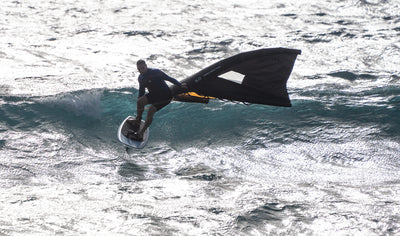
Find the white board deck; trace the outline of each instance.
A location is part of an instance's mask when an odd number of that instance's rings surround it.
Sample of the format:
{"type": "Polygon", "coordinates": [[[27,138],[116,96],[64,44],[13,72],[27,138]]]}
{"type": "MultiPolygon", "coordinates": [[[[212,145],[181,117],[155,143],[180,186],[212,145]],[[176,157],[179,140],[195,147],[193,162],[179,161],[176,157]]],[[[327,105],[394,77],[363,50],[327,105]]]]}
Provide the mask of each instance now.
{"type": "MultiPolygon", "coordinates": [[[[143,141],[141,141],[141,142],[130,139],[125,136],[128,129],[129,129],[129,124],[127,123],[131,120],[134,120],[135,118],[131,116],[128,116],[121,124],[119,127],[117,136],[119,141],[125,145],[132,148],[136,148],[140,149],[144,148],[148,141],[149,131],[149,129],[147,128],[143,136],[143,141]]],[[[145,122],[142,119],[140,127],[144,127],[143,126],[145,122]]],[[[136,131],[138,130],[133,130],[136,131]]]]}

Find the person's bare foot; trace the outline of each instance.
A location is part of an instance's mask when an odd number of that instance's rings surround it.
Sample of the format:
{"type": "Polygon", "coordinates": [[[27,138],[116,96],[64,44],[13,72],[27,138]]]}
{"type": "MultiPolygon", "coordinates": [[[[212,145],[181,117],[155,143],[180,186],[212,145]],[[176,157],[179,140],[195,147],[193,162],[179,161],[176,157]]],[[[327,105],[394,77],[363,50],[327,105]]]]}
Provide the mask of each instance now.
{"type": "Polygon", "coordinates": [[[135,119],[135,123],[139,125],[141,124],[142,117],[136,117],[135,119]]]}

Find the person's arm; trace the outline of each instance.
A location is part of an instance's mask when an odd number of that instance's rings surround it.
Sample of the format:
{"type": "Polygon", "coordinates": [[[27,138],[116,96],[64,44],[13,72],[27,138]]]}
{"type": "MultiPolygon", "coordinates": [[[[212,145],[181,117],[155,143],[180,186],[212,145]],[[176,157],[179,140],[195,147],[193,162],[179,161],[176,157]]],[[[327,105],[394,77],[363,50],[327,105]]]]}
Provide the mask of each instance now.
{"type": "Polygon", "coordinates": [[[139,87],[139,94],[138,98],[142,97],[145,93],[145,86],[143,85],[141,76],[138,77],[139,87]]]}
{"type": "Polygon", "coordinates": [[[162,79],[165,80],[166,80],[178,86],[182,86],[182,84],[177,80],[169,76],[165,73],[160,70],[161,76],[162,79]]]}

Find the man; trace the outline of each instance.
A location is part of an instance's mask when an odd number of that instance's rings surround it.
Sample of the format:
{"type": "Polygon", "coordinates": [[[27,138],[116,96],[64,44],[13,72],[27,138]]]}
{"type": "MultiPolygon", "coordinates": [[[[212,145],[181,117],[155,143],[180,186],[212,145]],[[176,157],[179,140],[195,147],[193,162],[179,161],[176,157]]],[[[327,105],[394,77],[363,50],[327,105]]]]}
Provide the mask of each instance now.
{"type": "Polygon", "coordinates": [[[139,95],[137,103],[137,112],[136,121],[140,124],[144,110],[144,107],[149,104],[151,105],[148,111],[144,126],[137,132],[133,134],[133,139],[139,141],[143,140],[143,135],[146,130],[152,123],[154,114],[161,109],[170,103],[172,99],[172,95],[171,91],[165,81],[168,81],[176,85],[180,86],[184,89],[188,89],[185,83],[181,84],[180,82],[161,71],[162,70],[148,68],[146,62],[143,60],[138,60],[137,63],[137,68],[140,73],[138,78],[139,86],[139,95]],[[147,88],[148,92],[149,93],[145,94],[145,89],[147,88]]]}

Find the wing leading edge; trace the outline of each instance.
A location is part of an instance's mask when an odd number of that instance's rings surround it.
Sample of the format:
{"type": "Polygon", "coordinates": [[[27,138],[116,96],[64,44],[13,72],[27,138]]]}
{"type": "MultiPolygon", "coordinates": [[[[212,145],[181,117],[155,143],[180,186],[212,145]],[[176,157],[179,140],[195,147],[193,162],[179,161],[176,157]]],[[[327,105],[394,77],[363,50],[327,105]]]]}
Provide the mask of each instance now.
{"type": "Polygon", "coordinates": [[[223,99],[247,103],[254,103],[259,104],[290,107],[291,105],[286,86],[287,81],[292,71],[297,55],[301,54],[301,50],[282,48],[267,48],[238,54],[215,63],[205,68],[180,82],[186,82],[190,91],[182,91],[178,86],[172,85],[171,89],[175,100],[191,102],[208,102],[208,99],[213,98],[223,99]]]}

